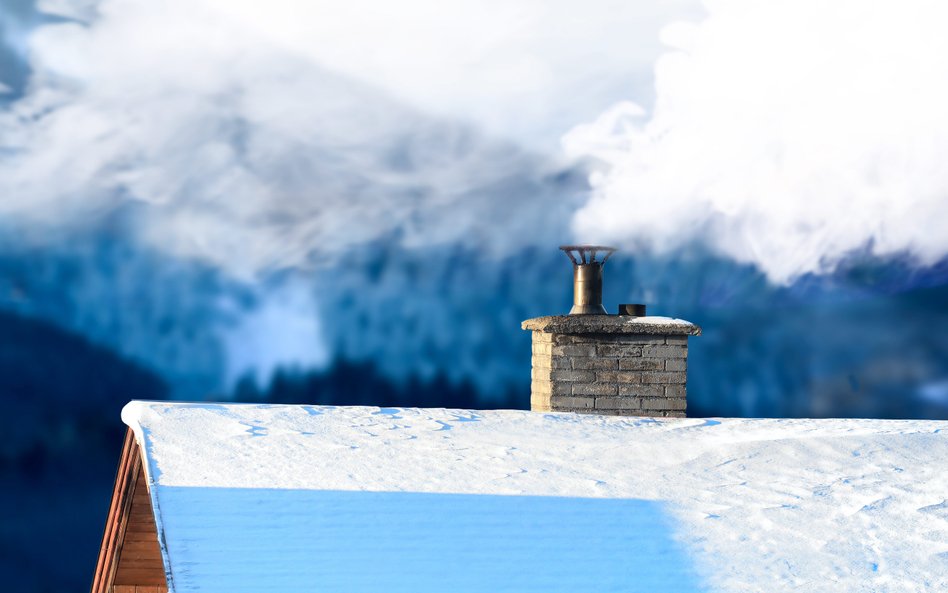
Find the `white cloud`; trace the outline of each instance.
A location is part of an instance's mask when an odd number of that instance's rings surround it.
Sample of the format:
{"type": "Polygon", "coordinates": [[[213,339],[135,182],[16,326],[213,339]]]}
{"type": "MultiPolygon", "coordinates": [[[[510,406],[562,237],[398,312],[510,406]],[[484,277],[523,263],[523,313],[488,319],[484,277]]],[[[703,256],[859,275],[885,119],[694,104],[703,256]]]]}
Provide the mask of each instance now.
{"type": "Polygon", "coordinates": [[[305,266],[384,236],[398,235],[404,244],[417,247],[454,242],[504,249],[542,239],[530,227],[554,236],[562,230],[549,221],[569,219],[564,193],[549,182],[559,167],[550,156],[537,156],[517,147],[523,142],[555,152],[550,141],[585,114],[593,114],[647,65],[663,12],[683,10],[680,0],[642,11],[604,0],[582,5],[533,1],[444,4],[417,0],[396,4],[381,2],[170,0],[47,0],[44,9],[88,22],[43,25],[30,36],[31,77],[27,95],[0,113],[0,214],[35,229],[83,223],[132,204],[141,239],[165,252],[214,262],[243,277],[262,269],[305,266]]]}
{"type": "Polygon", "coordinates": [[[800,0],[760,3],[743,0],[718,0],[707,3],[709,16],[699,24],[667,28],[664,39],[674,47],[656,63],[656,107],[650,118],[626,104],[610,109],[593,123],[575,128],[563,141],[572,154],[598,157],[605,167],[594,178],[595,194],[574,220],[579,237],[670,249],[701,235],[722,254],[759,265],[773,281],[788,282],[805,273],[829,271],[850,253],[867,247],[876,255],[909,254],[925,265],[948,255],[948,167],[948,35],[948,6],[936,1],[833,2],[800,0]]]}
{"type": "Polygon", "coordinates": [[[204,0],[223,13],[237,17],[273,41],[334,69],[383,87],[401,99],[430,112],[475,121],[493,135],[508,136],[548,152],[562,132],[597,113],[614,100],[634,92],[639,100],[649,99],[652,66],[661,49],[658,34],[663,24],[699,12],[697,0],[665,0],[657,2],[631,2],[620,0],[455,0],[447,3],[434,0],[406,0],[398,2],[358,0],[342,3],[332,0],[272,0],[262,5],[258,0],[204,0]]]}
{"type": "Polygon", "coordinates": [[[405,245],[416,247],[454,242],[498,247],[527,239],[497,223],[495,213],[502,208],[515,228],[537,223],[536,204],[553,198],[546,177],[557,171],[549,162],[457,123],[433,117],[391,99],[377,89],[325,70],[311,59],[277,45],[248,25],[190,1],[170,0],[161,3],[115,0],[99,5],[100,18],[89,24],[47,25],[34,34],[31,48],[33,75],[29,94],[0,114],[0,137],[6,150],[0,165],[0,213],[35,228],[79,223],[134,203],[141,238],[163,251],[215,262],[244,277],[263,269],[311,265],[316,258],[338,258],[350,248],[396,233],[405,245]],[[513,191],[524,192],[523,200],[509,201],[513,191]]]}

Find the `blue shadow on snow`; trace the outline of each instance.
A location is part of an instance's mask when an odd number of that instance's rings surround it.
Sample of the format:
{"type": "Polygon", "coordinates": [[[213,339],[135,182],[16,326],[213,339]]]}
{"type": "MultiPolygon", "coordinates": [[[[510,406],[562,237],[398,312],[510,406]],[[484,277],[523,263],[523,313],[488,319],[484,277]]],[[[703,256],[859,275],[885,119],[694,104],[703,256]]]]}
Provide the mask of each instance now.
{"type": "Polygon", "coordinates": [[[659,502],[645,500],[430,493],[159,487],[158,500],[176,591],[242,591],[449,592],[552,591],[702,592],[689,556],[672,538],[672,521],[659,502]]]}

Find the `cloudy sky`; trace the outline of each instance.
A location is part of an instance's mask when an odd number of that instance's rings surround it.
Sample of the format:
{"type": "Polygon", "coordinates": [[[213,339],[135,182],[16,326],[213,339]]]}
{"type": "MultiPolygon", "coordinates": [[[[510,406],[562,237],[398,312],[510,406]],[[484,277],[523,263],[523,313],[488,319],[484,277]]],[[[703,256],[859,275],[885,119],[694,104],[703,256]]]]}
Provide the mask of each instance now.
{"type": "Polygon", "coordinates": [[[516,175],[534,179],[579,161],[591,170],[592,189],[571,222],[575,238],[664,250],[698,239],[724,255],[760,266],[774,282],[787,283],[808,272],[827,272],[853,252],[909,256],[926,266],[948,253],[948,233],[939,232],[946,208],[948,125],[948,50],[944,34],[948,12],[939,2],[780,1],[763,4],[741,0],[651,2],[565,1],[354,2],[215,0],[45,0],[34,8],[20,0],[4,11],[5,60],[0,79],[13,98],[1,115],[0,212],[42,226],[90,220],[129,201],[143,206],[142,237],[177,255],[217,260],[244,275],[263,268],[300,265],[323,254],[326,244],[353,246],[416,224],[415,242],[451,240],[437,231],[446,219],[461,220],[465,235],[477,235],[478,218],[491,210],[480,189],[516,175]],[[10,55],[28,63],[25,72],[10,55]]]}
{"type": "Polygon", "coordinates": [[[398,232],[409,246],[450,243],[462,238],[488,245],[502,242],[490,228],[499,203],[532,210],[545,179],[569,167],[558,142],[565,132],[629,95],[647,103],[652,95],[650,66],[661,51],[658,32],[664,23],[698,8],[674,2],[645,11],[603,1],[586,9],[546,3],[401,3],[395,11],[384,3],[272,2],[172,1],[159,3],[124,0],[43,2],[38,16],[23,2],[4,19],[8,49],[28,62],[30,78],[5,83],[24,91],[0,116],[3,143],[1,212],[39,230],[94,222],[104,214],[134,203],[143,240],[171,254],[206,259],[246,278],[261,270],[304,265],[398,232]],[[519,201],[490,188],[527,184],[519,201]]]}

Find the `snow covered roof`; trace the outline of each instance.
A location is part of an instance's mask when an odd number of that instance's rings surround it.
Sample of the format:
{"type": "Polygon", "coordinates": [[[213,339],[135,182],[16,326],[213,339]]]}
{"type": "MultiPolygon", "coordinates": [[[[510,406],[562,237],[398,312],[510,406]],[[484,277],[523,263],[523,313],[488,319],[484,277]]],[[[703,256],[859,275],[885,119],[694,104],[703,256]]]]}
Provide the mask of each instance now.
{"type": "Polygon", "coordinates": [[[170,589],[176,593],[226,591],[662,591],[948,591],[948,423],[932,421],[691,419],[658,419],[505,411],[258,405],[183,404],[132,402],[123,411],[123,418],[136,434],[143,456],[170,589]]]}

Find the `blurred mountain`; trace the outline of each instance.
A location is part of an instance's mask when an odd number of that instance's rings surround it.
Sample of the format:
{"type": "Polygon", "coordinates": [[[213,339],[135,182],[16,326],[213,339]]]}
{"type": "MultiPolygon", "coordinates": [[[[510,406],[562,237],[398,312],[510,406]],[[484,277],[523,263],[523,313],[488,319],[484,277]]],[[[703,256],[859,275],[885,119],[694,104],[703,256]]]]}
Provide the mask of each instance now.
{"type": "MultiPolygon", "coordinates": [[[[72,238],[65,249],[38,251],[15,246],[7,237],[0,259],[0,309],[60,327],[157,374],[167,384],[169,397],[184,399],[235,398],[240,377],[242,398],[252,391],[264,400],[296,380],[293,398],[338,403],[369,403],[370,395],[346,397],[345,392],[372,393],[352,382],[362,375],[381,400],[410,403],[411,397],[396,394],[412,381],[418,387],[436,382],[446,391],[443,401],[419,393],[418,404],[449,405],[458,392],[473,393],[476,407],[518,406],[515,392],[526,402],[529,380],[530,336],[518,326],[525,318],[568,311],[571,297],[571,268],[552,240],[547,248],[530,246],[504,257],[488,256],[462,246],[416,251],[383,240],[352,252],[345,262],[310,271],[278,274],[258,283],[241,283],[199,264],[180,262],[135,245],[132,239],[116,233],[72,238]],[[296,344],[302,361],[308,348],[328,355],[318,366],[269,359],[263,369],[228,367],[239,348],[276,349],[297,317],[234,341],[234,329],[265,306],[274,306],[270,297],[290,283],[304,286],[318,322],[318,334],[296,344]],[[347,376],[333,392],[333,377],[347,376]],[[346,375],[353,364],[363,371],[346,375]]],[[[947,417],[948,403],[930,395],[948,376],[948,341],[938,327],[948,327],[948,283],[939,268],[909,273],[910,266],[896,262],[859,263],[831,278],[814,279],[791,287],[771,287],[756,270],[716,258],[697,248],[670,257],[614,257],[606,267],[605,302],[611,310],[620,302],[645,302],[652,314],[682,317],[703,325],[704,335],[691,341],[690,408],[695,414],[741,416],[826,416],[947,417]]],[[[35,396],[60,399],[53,377],[35,396]]]]}
{"type": "Polygon", "coordinates": [[[218,390],[224,366],[223,354],[214,329],[226,315],[217,299],[226,291],[241,300],[243,294],[234,282],[229,283],[212,270],[196,264],[174,260],[137,245],[119,220],[114,219],[90,232],[68,234],[37,244],[17,229],[0,229],[0,309],[52,324],[113,352],[160,375],[174,396],[195,398],[218,390]]]}
{"type": "Polygon", "coordinates": [[[4,510],[0,528],[0,568],[8,578],[11,591],[52,591],[75,590],[87,587],[109,499],[111,479],[124,431],[116,418],[128,398],[163,399],[168,391],[161,377],[82,337],[43,321],[0,311],[0,390],[3,413],[0,419],[0,506],[4,510]]]}
{"type": "Polygon", "coordinates": [[[63,330],[49,323],[0,311],[0,385],[5,411],[3,418],[3,439],[0,443],[0,463],[6,464],[24,462],[24,467],[32,471],[43,471],[43,460],[49,452],[74,447],[91,433],[115,432],[115,422],[107,418],[105,412],[117,413],[128,396],[144,399],[163,399],[167,394],[166,384],[159,376],[80,336],[63,330]]]}

